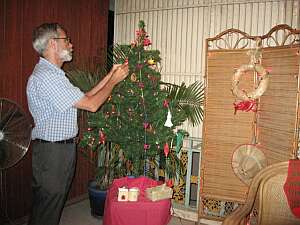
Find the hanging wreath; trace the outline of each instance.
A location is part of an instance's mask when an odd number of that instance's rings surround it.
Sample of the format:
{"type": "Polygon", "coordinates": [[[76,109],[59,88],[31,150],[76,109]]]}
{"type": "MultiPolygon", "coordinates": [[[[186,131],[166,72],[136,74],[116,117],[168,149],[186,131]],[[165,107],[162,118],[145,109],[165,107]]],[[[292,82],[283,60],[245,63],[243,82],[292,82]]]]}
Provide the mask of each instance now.
{"type": "Polygon", "coordinates": [[[237,69],[235,73],[234,74],[232,84],[232,91],[233,95],[237,97],[238,99],[246,101],[253,100],[257,99],[263,95],[266,90],[268,86],[269,80],[268,71],[261,66],[263,65],[257,64],[246,64],[248,65],[243,65],[237,69]],[[260,79],[258,87],[255,90],[248,93],[244,90],[240,90],[238,86],[240,78],[242,74],[249,70],[253,70],[259,74],[260,79]]]}
{"type": "Polygon", "coordinates": [[[268,86],[269,80],[269,74],[267,70],[263,68],[261,64],[255,64],[251,63],[249,64],[243,65],[239,67],[236,71],[233,76],[232,85],[232,92],[235,97],[241,101],[237,103],[234,103],[235,111],[239,110],[246,111],[256,111],[257,106],[256,103],[256,99],[257,99],[263,95],[266,90],[268,86]],[[244,90],[239,89],[238,85],[241,77],[247,71],[256,71],[259,77],[259,82],[258,87],[254,90],[248,93],[244,90]]]}

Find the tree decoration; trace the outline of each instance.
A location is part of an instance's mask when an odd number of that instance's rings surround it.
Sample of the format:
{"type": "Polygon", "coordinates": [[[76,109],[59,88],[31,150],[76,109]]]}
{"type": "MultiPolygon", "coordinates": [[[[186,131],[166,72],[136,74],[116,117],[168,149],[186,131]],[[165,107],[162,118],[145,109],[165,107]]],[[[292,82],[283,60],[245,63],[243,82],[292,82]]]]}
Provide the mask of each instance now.
{"type": "Polygon", "coordinates": [[[144,87],[144,83],[143,82],[139,82],[138,84],[139,88],[143,89],[144,87]]]}
{"type": "Polygon", "coordinates": [[[99,144],[105,144],[106,138],[106,137],[103,131],[101,130],[99,130],[99,144]]]}
{"type": "Polygon", "coordinates": [[[170,179],[166,181],[166,185],[171,188],[174,186],[174,183],[172,179],[170,179]]]}
{"type": "Polygon", "coordinates": [[[143,41],[144,46],[148,46],[152,44],[150,40],[149,38],[148,40],[147,36],[143,41]]]}
{"type": "Polygon", "coordinates": [[[183,140],[185,136],[183,132],[182,131],[178,131],[176,134],[176,146],[175,151],[177,155],[180,151],[183,141],[183,140]]]}
{"type": "Polygon", "coordinates": [[[168,143],[166,142],[164,146],[164,151],[165,157],[167,157],[169,153],[170,150],[169,147],[168,143]]]}
{"type": "Polygon", "coordinates": [[[155,130],[153,128],[151,124],[149,124],[149,125],[146,129],[147,132],[155,134],[155,130]]]}
{"type": "Polygon", "coordinates": [[[149,59],[148,59],[147,63],[150,65],[154,65],[155,64],[155,60],[151,58],[149,59]]]}
{"type": "Polygon", "coordinates": [[[130,78],[132,82],[136,82],[137,80],[136,74],[134,73],[132,73],[130,77],[130,78]]]}
{"type": "Polygon", "coordinates": [[[169,106],[169,104],[168,100],[165,99],[163,102],[163,106],[166,108],[170,107],[169,106]]]}
{"type": "Polygon", "coordinates": [[[150,145],[148,144],[144,144],[144,150],[146,150],[150,148],[150,145]]]}
{"type": "Polygon", "coordinates": [[[139,62],[136,66],[137,70],[141,70],[142,69],[144,65],[140,63],[139,62]]]}
{"type": "Polygon", "coordinates": [[[170,110],[168,109],[167,119],[164,125],[164,126],[169,127],[169,128],[173,126],[173,124],[171,120],[172,116],[170,110]]]}

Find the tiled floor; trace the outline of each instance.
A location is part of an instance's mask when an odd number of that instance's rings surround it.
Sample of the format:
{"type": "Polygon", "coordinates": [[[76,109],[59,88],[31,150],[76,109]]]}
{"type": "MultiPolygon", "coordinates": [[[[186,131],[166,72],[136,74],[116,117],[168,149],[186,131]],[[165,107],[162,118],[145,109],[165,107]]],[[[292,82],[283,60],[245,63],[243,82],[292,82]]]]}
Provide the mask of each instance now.
{"type": "MultiPolygon", "coordinates": [[[[80,202],[66,207],[63,212],[61,220],[60,225],[102,225],[102,220],[100,219],[95,218],[91,216],[90,211],[89,200],[85,200],[80,202]]],[[[168,225],[194,225],[198,224],[194,222],[185,220],[180,220],[179,218],[173,217],[168,225]]]]}
{"type": "MultiPolygon", "coordinates": [[[[61,220],[59,225],[102,225],[102,221],[101,218],[96,218],[92,216],[91,217],[89,201],[90,200],[86,199],[74,204],[69,205],[64,208],[62,215],[61,220]]],[[[210,220],[200,219],[201,223],[185,220],[173,216],[171,220],[168,225],[221,225],[221,222],[214,221],[210,220]]],[[[23,221],[27,219],[25,218],[21,220],[14,223],[6,223],[3,225],[25,225],[28,223],[23,221]]]]}

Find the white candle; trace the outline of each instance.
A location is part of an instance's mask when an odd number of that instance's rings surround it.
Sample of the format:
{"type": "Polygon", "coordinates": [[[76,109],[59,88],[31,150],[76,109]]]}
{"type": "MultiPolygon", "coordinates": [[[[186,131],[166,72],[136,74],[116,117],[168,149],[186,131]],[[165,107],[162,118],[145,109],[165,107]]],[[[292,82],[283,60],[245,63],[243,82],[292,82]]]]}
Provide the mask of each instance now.
{"type": "Polygon", "coordinates": [[[138,201],[139,191],[139,189],[137,188],[130,188],[129,190],[128,197],[128,201],[138,201]]]}

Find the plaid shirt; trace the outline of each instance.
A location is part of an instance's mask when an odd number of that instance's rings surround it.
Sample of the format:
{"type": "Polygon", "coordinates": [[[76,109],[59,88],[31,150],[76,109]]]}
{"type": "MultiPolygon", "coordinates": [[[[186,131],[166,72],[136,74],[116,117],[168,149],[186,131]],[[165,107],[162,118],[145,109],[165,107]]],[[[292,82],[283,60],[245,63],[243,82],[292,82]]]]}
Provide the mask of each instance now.
{"type": "Polygon", "coordinates": [[[84,95],[78,88],[73,86],[65,75],[64,71],[52,64],[44,58],[40,58],[39,62],[35,67],[32,74],[29,78],[27,85],[27,96],[29,108],[34,120],[35,126],[32,131],[32,139],[41,139],[49,141],[58,141],[68,139],[76,136],[78,132],[77,117],[77,110],[74,106],[75,103],[81,99],[84,95]]]}

